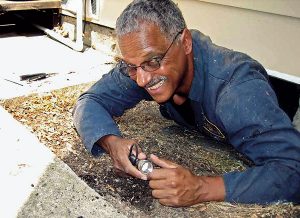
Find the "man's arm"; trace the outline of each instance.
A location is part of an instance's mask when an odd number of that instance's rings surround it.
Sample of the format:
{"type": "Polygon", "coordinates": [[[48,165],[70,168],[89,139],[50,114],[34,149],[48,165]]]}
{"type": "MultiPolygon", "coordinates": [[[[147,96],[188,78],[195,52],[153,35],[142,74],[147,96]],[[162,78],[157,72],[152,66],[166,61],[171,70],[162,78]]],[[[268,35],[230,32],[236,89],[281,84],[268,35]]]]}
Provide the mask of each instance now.
{"type": "Polygon", "coordinates": [[[103,136],[109,135],[122,136],[117,126],[112,117],[115,116],[121,116],[125,110],[134,107],[137,103],[143,99],[149,99],[145,91],[137,86],[130,78],[126,77],[119,72],[118,68],[114,68],[111,72],[105,75],[86,92],[80,96],[76,104],[73,112],[74,124],[88,151],[95,155],[97,155],[103,151],[97,143],[103,136]]]}
{"type": "Polygon", "coordinates": [[[244,154],[254,162],[255,166],[248,169],[243,172],[231,172],[224,175],[224,180],[226,192],[226,196],[225,200],[230,202],[253,203],[263,203],[261,204],[283,201],[300,202],[300,133],[294,129],[287,115],[279,108],[275,94],[267,82],[261,79],[252,79],[236,85],[227,90],[220,98],[218,102],[217,113],[222,124],[228,135],[230,143],[240,152],[244,154]]]}

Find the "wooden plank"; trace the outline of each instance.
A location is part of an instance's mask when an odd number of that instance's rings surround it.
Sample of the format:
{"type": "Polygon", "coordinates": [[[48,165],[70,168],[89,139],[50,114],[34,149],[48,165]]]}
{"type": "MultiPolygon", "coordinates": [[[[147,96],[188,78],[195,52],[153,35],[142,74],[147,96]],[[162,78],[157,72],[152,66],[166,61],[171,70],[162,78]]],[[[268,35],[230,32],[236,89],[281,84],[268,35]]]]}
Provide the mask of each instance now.
{"type": "Polygon", "coordinates": [[[280,79],[293,83],[300,85],[300,76],[284,73],[268,69],[266,69],[268,74],[269,75],[274,77],[280,79]]]}
{"type": "Polygon", "coordinates": [[[235,7],[243,9],[247,9],[250,10],[263,12],[286,16],[298,18],[300,18],[300,1],[298,0],[270,0],[272,1],[264,0],[212,0],[197,0],[200,1],[219,5],[235,7]]]}
{"type": "Polygon", "coordinates": [[[61,0],[36,0],[14,1],[4,0],[0,0],[0,11],[8,11],[27,10],[47,9],[61,8],[61,0]]]}

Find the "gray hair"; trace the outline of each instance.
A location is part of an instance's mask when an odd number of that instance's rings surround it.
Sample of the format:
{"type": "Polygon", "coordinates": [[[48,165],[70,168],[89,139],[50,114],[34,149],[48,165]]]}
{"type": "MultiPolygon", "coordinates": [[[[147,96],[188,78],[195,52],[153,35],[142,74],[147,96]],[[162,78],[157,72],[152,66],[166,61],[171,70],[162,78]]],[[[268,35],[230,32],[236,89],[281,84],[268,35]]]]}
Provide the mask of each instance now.
{"type": "Polygon", "coordinates": [[[125,9],[118,18],[116,24],[116,32],[117,36],[121,36],[135,31],[140,30],[142,22],[152,23],[158,26],[161,32],[165,35],[167,39],[171,40],[176,34],[186,28],[186,24],[182,14],[180,10],[174,2],[170,0],[133,0],[125,9]]]}

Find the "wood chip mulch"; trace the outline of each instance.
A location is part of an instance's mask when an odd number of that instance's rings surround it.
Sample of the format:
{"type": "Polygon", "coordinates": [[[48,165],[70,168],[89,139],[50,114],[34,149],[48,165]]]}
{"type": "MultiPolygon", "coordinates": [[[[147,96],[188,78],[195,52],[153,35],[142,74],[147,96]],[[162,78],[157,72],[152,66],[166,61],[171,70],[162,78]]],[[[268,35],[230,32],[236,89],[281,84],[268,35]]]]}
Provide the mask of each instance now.
{"type": "MultiPolygon", "coordinates": [[[[75,173],[97,192],[129,215],[135,217],[143,216],[154,217],[249,217],[253,218],[260,217],[300,217],[300,205],[280,204],[267,206],[232,204],[221,202],[212,202],[204,203],[188,208],[173,208],[161,206],[158,202],[151,197],[151,192],[146,181],[130,178],[119,177],[114,173],[109,156],[105,155],[96,158],[87,153],[73,126],[72,117],[72,111],[77,98],[84,91],[92,85],[89,83],[66,88],[47,93],[37,94],[5,100],[0,100],[0,104],[19,121],[26,126],[59,158],[69,165],[75,173]]],[[[195,131],[185,129],[168,120],[163,119],[159,113],[157,104],[153,102],[141,102],[137,107],[127,111],[122,117],[115,118],[124,136],[136,139],[147,154],[153,153],[157,155],[174,161],[190,169],[200,175],[219,175],[234,170],[243,170],[250,163],[242,156],[236,153],[230,146],[216,143],[195,131]]]]}

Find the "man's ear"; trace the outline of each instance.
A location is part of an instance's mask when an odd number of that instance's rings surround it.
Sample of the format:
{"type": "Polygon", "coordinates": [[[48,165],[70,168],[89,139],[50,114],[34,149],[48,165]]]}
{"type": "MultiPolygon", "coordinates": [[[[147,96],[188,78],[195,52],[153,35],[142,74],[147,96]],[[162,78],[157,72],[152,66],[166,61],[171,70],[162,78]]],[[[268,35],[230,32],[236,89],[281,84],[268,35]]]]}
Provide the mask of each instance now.
{"type": "Polygon", "coordinates": [[[186,28],[183,30],[182,37],[182,42],[184,50],[186,55],[191,53],[192,51],[192,36],[190,31],[186,28]]]}

